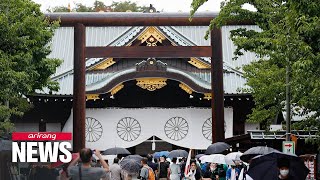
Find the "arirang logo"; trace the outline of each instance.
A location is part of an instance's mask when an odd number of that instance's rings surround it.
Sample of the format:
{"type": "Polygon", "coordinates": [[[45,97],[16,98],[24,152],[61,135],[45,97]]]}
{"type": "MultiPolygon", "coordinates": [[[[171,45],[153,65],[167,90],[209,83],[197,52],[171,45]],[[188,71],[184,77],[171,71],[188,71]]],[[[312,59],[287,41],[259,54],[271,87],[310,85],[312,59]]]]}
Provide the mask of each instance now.
{"type": "Polygon", "coordinates": [[[39,138],[50,140],[56,140],[56,134],[52,133],[43,133],[37,132],[39,133],[32,133],[28,134],[28,138],[31,139],[35,139],[33,138],[37,139],[41,139],[39,138]]]}
{"type": "Polygon", "coordinates": [[[23,133],[19,133],[15,132],[12,136],[12,162],[57,162],[59,158],[59,160],[64,163],[70,162],[72,158],[72,153],[67,149],[71,149],[71,143],[67,142],[35,142],[35,141],[70,140],[72,139],[72,133],[41,133],[35,132],[23,133]],[[32,141],[30,142],[22,142],[18,143],[13,141],[23,141],[32,141]],[[39,156],[39,158],[34,158],[35,154],[39,156]],[[60,151],[60,156],[59,154],[60,151]]]}

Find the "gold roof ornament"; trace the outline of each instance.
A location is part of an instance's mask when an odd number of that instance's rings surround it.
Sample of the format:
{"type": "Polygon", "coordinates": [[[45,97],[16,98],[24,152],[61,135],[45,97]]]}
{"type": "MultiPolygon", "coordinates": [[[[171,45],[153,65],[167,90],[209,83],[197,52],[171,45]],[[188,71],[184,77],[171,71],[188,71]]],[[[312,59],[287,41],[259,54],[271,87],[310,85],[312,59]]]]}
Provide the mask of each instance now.
{"type": "Polygon", "coordinates": [[[102,63],[99,64],[92,69],[94,70],[103,70],[111,66],[116,63],[113,59],[114,58],[108,58],[104,60],[103,59],[102,63]]]}
{"type": "Polygon", "coordinates": [[[116,87],[112,88],[111,92],[110,90],[112,97],[114,95],[121,90],[124,86],[122,83],[118,85],[116,87]]]}
{"type": "Polygon", "coordinates": [[[204,93],[204,99],[211,100],[212,98],[212,93],[204,93]]]}
{"type": "Polygon", "coordinates": [[[94,101],[98,99],[100,99],[99,96],[99,94],[86,94],[86,100],[94,100],[94,101]]]}
{"type": "Polygon", "coordinates": [[[167,38],[159,31],[159,30],[152,26],[150,27],[148,27],[137,39],[141,41],[141,43],[147,42],[147,46],[157,46],[157,42],[163,43],[161,42],[167,38]]]}
{"type": "Polygon", "coordinates": [[[168,84],[166,82],[167,79],[163,78],[138,78],[140,79],[136,79],[137,83],[138,84],[135,84],[143,89],[145,89],[149,91],[154,91],[158,89],[160,89],[168,84]]]}
{"type": "Polygon", "coordinates": [[[210,65],[203,62],[196,58],[193,57],[192,56],[188,62],[189,63],[196,67],[200,69],[209,69],[211,66],[210,65]]]}
{"type": "Polygon", "coordinates": [[[189,94],[192,94],[193,90],[188,86],[182,83],[180,83],[179,86],[180,88],[189,94]]]}

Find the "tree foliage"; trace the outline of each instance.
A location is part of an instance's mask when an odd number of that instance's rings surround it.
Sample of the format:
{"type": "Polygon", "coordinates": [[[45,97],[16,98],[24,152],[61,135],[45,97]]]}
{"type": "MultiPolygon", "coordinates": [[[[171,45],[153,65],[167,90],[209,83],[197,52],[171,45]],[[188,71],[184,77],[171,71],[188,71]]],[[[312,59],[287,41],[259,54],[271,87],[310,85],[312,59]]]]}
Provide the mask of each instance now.
{"type": "MultiPolygon", "coordinates": [[[[105,11],[107,8],[107,7],[103,2],[99,1],[95,1],[94,4],[94,8],[93,6],[92,10],[97,12],[101,11],[105,11]]],[[[77,12],[79,12],[78,10],[77,12]]],[[[88,12],[90,12],[89,10],[88,12]]]]}
{"type": "Polygon", "coordinates": [[[34,93],[36,89],[40,89],[47,87],[53,90],[58,90],[58,84],[50,80],[50,76],[55,72],[56,67],[60,65],[60,60],[45,58],[50,52],[49,44],[56,28],[57,28],[57,22],[51,24],[40,11],[40,6],[29,0],[2,0],[0,3],[0,82],[0,128],[10,129],[10,122],[9,120],[12,115],[21,115],[30,108],[30,106],[24,95],[26,95],[34,93]]]}
{"type": "MultiPolygon", "coordinates": [[[[71,11],[74,12],[91,12],[108,11],[110,10],[114,12],[128,12],[126,11],[133,12],[142,12],[149,8],[146,6],[139,6],[134,2],[128,1],[118,2],[114,2],[114,0],[110,6],[105,5],[104,2],[100,1],[95,1],[93,5],[94,6],[85,6],[84,4],[78,3],[76,5],[71,11]]],[[[50,9],[47,9],[48,12],[68,12],[70,11],[68,7],[60,6],[56,7],[54,7],[50,9]]]]}
{"type": "Polygon", "coordinates": [[[149,7],[143,6],[138,6],[135,2],[125,1],[123,2],[112,2],[112,3],[111,7],[114,12],[125,12],[129,11],[134,12],[142,12],[148,8],[149,7]]]}
{"type": "Polygon", "coordinates": [[[57,12],[69,12],[70,11],[68,7],[64,6],[57,6],[50,9],[49,7],[46,11],[50,13],[57,12]]]}
{"type": "Polygon", "coordinates": [[[75,9],[76,12],[95,12],[95,8],[93,7],[88,7],[84,5],[81,3],[77,3],[75,9]]]}
{"type": "MultiPolygon", "coordinates": [[[[210,23],[210,28],[216,27],[220,27],[231,21],[252,21],[263,31],[259,32],[242,28],[231,31],[231,38],[233,42],[237,47],[235,52],[236,58],[242,55],[246,51],[257,53],[257,61],[243,68],[244,74],[248,81],[247,84],[251,87],[250,91],[253,95],[256,106],[248,117],[249,121],[270,124],[274,119],[277,113],[282,111],[285,105],[285,69],[287,66],[291,67],[290,81],[292,98],[291,103],[294,107],[299,107],[298,115],[308,115],[304,120],[296,124],[295,128],[306,129],[320,129],[320,123],[319,119],[320,111],[320,25],[320,4],[318,0],[228,0],[221,3],[221,10],[218,16],[210,23]],[[242,8],[245,4],[251,4],[256,10],[250,10],[242,8]]],[[[206,0],[193,0],[191,14],[193,15],[196,11],[206,0]]]]}

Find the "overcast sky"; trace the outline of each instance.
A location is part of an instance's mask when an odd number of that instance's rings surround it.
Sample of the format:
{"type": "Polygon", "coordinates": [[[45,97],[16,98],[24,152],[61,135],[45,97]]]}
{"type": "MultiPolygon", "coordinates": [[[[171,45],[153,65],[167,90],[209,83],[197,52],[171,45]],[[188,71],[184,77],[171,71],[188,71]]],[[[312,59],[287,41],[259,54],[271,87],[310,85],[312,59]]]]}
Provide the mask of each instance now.
{"type": "MultiPolygon", "coordinates": [[[[143,6],[143,5],[148,6],[151,4],[159,11],[170,12],[180,12],[178,11],[186,12],[190,12],[190,7],[192,0],[131,0],[131,2],[136,2],[138,5],[143,6]]],[[[67,6],[69,2],[71,6],[72,9],[76,3],[81,3],[86,5],[87,6],[93,6],[93,4],[95,0],[32,0],[35,2],[39,4],[41,4],[41,9],[44,13],[49,7],[62,6],[67,6]]],[[[224,0],[209,0],[197,11],[211,11],[215,12],[219,11],[220,7],[220,3],[224,0]]],[[[111,5],[112,1],[117,1],[115,2],[124,1],[126,0],[99,0],[105,3],[107,5],[111,5]]]]}

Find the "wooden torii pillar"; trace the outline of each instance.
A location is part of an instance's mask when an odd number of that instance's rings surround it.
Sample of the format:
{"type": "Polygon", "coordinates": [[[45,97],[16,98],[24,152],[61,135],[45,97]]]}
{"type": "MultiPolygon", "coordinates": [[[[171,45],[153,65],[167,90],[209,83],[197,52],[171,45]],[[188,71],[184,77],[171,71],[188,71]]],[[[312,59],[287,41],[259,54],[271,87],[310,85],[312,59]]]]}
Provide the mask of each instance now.
{"type": "Polygon", "coordinates": [[[85,48],[86,44],[85,33],[85,27],[82,23],[77,23],[74,27],[74,64],[73,97],[73,151],[78,152],[85,147],[85,118],[86,104],[85,81],[85,73],[86,69],[85,62],[85,48]]]}
{"type": "MultiPolygon", "coordinates": [[[[110,13],[84,14],[66,14],[47,14],[51,21],[61,19],[61,26],[74,26],[74,73],[73,108],[73,150],[78,151],[85,146],[85,106],[86,102],[85,85],[85,58],[103,57],[126,58],[135,58],[156,57],[160,58],[169,57],[175,58],[198,57],[211,57],[212,89],[212,143],[224,140],[224,104],[223,81],[223,71],[221,29],[214,29],[211,33],[211,46],[186,46],[152,47],[86,47],[85,27],[88,26],[208,26],[210,22],[217,14],[207,13],[196,14],[190,23],[188,13],[159,13],[147,14],[127,13],[120,16],[110,13]]],[[[228,24],[237,24],[238,22],[228,24]]]]}
{"type": "Polygon", "coordinates": [[[223,76],[223,67],[222,44],[222,36],[221,29],[215,28],[211,31],[211,44],[212,48],[211,67],[211,74],[212,78],[211,82],[212,100],[211,98],[212,116],[212,143],[218,142],[222,142],[225,140],[224,123],[224,99],[223,76]]]}

